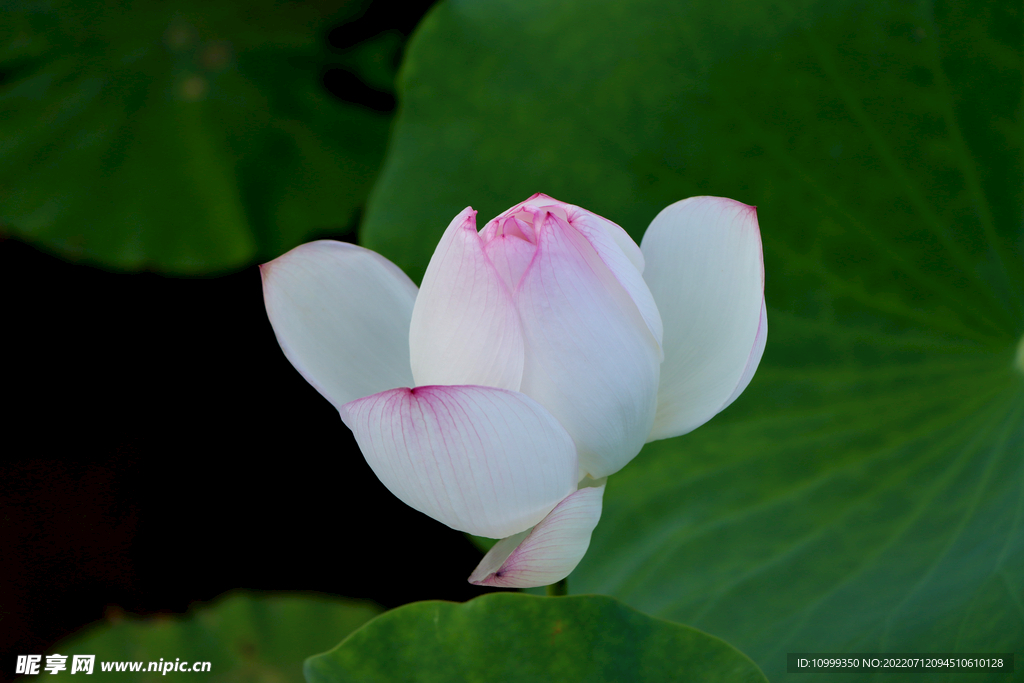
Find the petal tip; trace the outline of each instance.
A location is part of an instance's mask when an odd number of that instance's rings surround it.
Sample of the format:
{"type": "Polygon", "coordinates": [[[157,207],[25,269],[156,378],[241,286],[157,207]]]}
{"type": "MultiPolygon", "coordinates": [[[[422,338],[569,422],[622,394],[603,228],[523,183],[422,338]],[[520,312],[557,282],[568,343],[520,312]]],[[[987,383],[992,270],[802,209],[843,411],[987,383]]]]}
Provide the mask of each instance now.
{"type": "Polygon", "coordinates": [[[275,259],[258,265],[259,272],[262,283],[265,289],[273,277],[276,270],[276,265],[277,259],[275,259]]]}
{"type": "Polygon", "coordinates": [[[467,232],[471,231],[477,233],[476,221],[477,211],[470,206],[467,206],[453,219],[451,227],[455,229],[467,232]]]}
{"type": "Polygon", "coordinates": [[[338,411],[342,421],[350,430],[354,431],[351,422],[351,414],[346,407],[349,404],[344,404],[338,408],[338,411]]]}
{"type": "Polygon", "coordinates": [[[283,257],[283,255],[276,258],[266,262],[258,265],[259,271],[263,280],[265,280],[273,271],[278,260],[283,257]]]}
{"type": "Polygon", "coordinates": [[[497,572],[488,575],[482,578],[476,578],[473,574],[467,579],[468,583],[478,586],[494,587],[496,584],[492,582],[497,572]]]}

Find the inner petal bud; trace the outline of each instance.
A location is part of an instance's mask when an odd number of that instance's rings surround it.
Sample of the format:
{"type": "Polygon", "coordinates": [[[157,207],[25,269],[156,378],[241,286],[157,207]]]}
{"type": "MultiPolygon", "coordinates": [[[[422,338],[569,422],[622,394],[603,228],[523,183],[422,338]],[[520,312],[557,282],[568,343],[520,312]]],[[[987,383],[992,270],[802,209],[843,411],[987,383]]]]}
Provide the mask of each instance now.
{"type": "Polygon", "coordinates": [[[567,212],[563,207],[555,205],[546,205],[544,206],[539,206],[534,209],[537,211],[546,211],[566,222],[570,222],[570,220],[567,212]]]}
{"type": "Polygon", "coordinates": [[[536,245],[525,239],[511,235],[507,232],[494,238],[486,244],[484,250],[497,272],[508,288],[510,292],[514,292],[533,259],[536,249],[536,245]]]}
{"type": "Polygon", "coordinates": [[[533,226],[533,217],[527,212],[519,212],[518,214],[508,217],[501,222],[501,229],[504,234],[510,236],[517,237],[532,243],[536,242],[535,234],[533,226]]]}

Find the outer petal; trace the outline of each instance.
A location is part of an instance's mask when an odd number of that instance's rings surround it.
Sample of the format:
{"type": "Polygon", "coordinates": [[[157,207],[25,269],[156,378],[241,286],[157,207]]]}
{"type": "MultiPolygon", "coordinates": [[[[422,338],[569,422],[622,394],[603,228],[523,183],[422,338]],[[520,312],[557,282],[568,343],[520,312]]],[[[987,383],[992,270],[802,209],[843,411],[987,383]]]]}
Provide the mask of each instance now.
{"type": "Polygon", "coordinates": [[[663,323],[656,303],[642,275],[645,263],[638,247],[621,227],[597,215],[579,208],[570,206],[568,215],[570,224],[584,235],[606,265],[633,300],[655,339],[660,347],[663,339],[663,323]],[[639,262],[639,267],[628,252],[636,251],[639,262]]]}
{"type": "Polygon", "coordinates": [[[568,576],[581,560],[589,546],[592,533],[600,518],[605,486],[603,481],[597,486],[580,489],[564,499],[533,529],[499,541],[485,556],[469,578],[471,584],[499,587],[532,587],[552,584],[568,576]]]}
{"type": "Polygon", "coordinates": [[[431,258],[413,311],[409,337],[412,370],[416,385],[448,384],[459,385],[464,384],[499,387],[516,391],[520,387],[523,363],[523,340],[510,291],[484,252],[483,245],[475,229],[475,211],[468,207],[452,221],[431,258]]]}
{"type": "Polygon", "coordinates": [[[578,466],[575,446],[563,427],[536,402],[523,394],[494,388],[474,386],[429,386],[387,391],[348,403],[340,410],[344,422],[351,428],[368,464],[387,488],[405,503],[455,529],[490,538],[509,536],[538,523],[556,504],[576,488],[578,466]]]}
{"type": "Polygon", "coordinates": [[[645,260],[639,247],[621,226],[599,215],[576,206],[570,205],[569,220],[574,224],[577,216],[583,217],[589,224],[597,227],[604,231],[621,250],[633,265],[636,270],[642,274],[645,268],[645,260]]]}
{"type": "Polygon", "coordinates": [[[632,299],[584,237],[563,220],[545,212],[542,225],[538,230],[538,250],[514,297],[520,312],[527,351],[521,390],[539,401],[562,423],[574,439],[579,450],[581,472],[598,479],[618,470],[638,453],[651,429],[656,407],[660,350],[632,299]]]}
{"type": "Polygon", "coordinates": [[[742,376],[737,386],[729,398],[722,407],[723,410],[734,402],[750,383],[762,358],[766,346],[767,334],[766,304],[762,297],[760,319],[754,345],[749,356],[742,376]]]}
{"type": "Polygon", "coordinates": [[[408,330],[418,288],[399,268],[375,252],[347,243],[323,240],[301,245],[261,267],[265,304],[276,336],[286,356],[307,381],[337,407],[354,399],[398,386],[412,385],[412,375],[409,361],[408,330]]]}
{"type": "Polygon", "coordinates": [[[764,347],[767,325],[763,305],[764,272],[761,241],[755,208],[727,198],[695,197],[675,203],[657,215],[640,244],[646,259],[645,277],[657,303],[665,325],[664,340],[665,359],[662,365],[657,416],[649,440],[660,439],[687,433],[712,418],[739,394],[753,375],[764,347]]]}

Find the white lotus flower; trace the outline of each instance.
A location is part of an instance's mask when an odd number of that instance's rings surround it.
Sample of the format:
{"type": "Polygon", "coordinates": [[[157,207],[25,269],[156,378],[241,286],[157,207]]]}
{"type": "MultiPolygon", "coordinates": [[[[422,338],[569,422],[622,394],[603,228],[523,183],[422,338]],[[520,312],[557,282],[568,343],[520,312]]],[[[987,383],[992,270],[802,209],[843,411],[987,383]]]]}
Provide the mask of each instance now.
{"type": "Polygon", "coordinates": [[[500,539],[469,578],[475,584],[514,587],[546,585],[565,578],[583,557],[600,515],[606,478],[626,465],[647,441],[689,433],[729,405],[748,385],[764,351],[767,330],[760,235],[754,208],[725,198],[694,197],[669,206],[653,220],[639,248],[620,226],[578,207],[538,194],[495,218],[477,233],[474,210],[467,208],[451,222],[432,257],[419,290],[397,266],[372,251],[346,243],[323,240],[302,245],[262,267],[265,304],[280,345],[297,370],[338,409],[376,475],[401,501],[459,531],[500,539]]]}

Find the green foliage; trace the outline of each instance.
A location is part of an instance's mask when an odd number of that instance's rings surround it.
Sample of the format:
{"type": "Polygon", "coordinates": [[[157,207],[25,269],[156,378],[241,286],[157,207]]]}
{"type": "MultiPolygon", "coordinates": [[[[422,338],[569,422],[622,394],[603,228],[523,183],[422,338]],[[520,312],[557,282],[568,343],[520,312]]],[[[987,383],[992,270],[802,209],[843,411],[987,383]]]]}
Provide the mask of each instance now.
{"type": "Polygon", "coordinates": [[[485,220],[539,190],[616,220],[637,239],[657,212],[671,202],[699,193],[729,196],[758,206],[765,251],[769,329],[767,352],[755,379],[738,403],[695,433],[648,446],[629,467],[609,480],[604,513],[587,557],[570,579],[571,591],[609,593],[646,612],[696,626],[724,638],[754,658],[771,678],[784,676],[786,651],[871,652],[1024,651],[1024,377],[1013,365],[1024,322],[1022,13],[1019,2],[909,3],[809,0],[757,1],[458,0],[435,7],[413,38],[400,77],[401,108],[386,165],[368,208],[361,239],[418,278],[450,217],[471,202],[485,220]]]}
{"type": "Polygon", "coordinates": [[[697,630],[641,614],[610,598],[599,596],[544,598],[508,593],[492,593],[462,604],[437,601],[417,602],[385,613],[355,633],[330,652],[309,659],[306,664],[307,683],[380,682],[399,681],[473,683],[557,681],[561,683],[618,681],[634,683],[673,681],[763,683],[765,679],[753,662],[724,642],[697,630]]]}
{"type": "Polygon", "coordinates": [[[175,274],[221,272],[273,257],[320,232],[344,233],[355,220],[382,158],[390,117],[336,100],[321,86],[320,77],[330,64],[365,71],[367,80],[383,83],[399,45],[389,34],[340,54],[331,54],[325,37],[330,28],[362,9],[361,1],[209,3],[189,0],[161,3],[125,0],[120,2],[5,0],[0,10],[0,229],[62,256],[120,270],[150,269],[175,274]]]}
{"type": "Polygon", "coordinates": [[[194,607],[187,616],[118,617],[91,626],[58,644],[53,651],[68,656],[66,676],[71,670],[71,654],[95,654],[96,660],[92,676],[129,683],[195,677],[199,680],[216,680],[237,683],[302,683],[302,662],[306,657],[329,648],[381,612],[372,604],[311,594],[259,594],[233,593],[210,604],[194,607]],[[99,663],[131,661],[157,662],[162,658],[170,661],[211,662],[210,673],[103,672],[99,663]]]}

